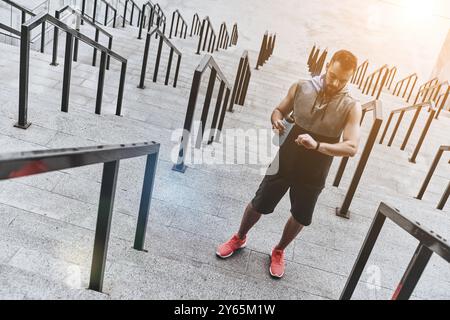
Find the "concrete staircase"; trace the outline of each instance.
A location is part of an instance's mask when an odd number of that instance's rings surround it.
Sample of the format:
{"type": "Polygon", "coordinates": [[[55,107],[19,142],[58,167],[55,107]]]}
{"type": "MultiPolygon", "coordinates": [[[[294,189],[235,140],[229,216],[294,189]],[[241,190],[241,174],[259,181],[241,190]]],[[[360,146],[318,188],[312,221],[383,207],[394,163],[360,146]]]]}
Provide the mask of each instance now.
{"type": "MultiPolygon", "coordinates": [[[[334,208],[341,204],[358,159],[351,159],[339,189],[330,186],[340,159],[335,159],[328,184],[319,201],[312,226],[303,232],[287,252],[286,278],[276,283],[268,275],[269,253],[278,240],[289,215],[289,199],[283,199],[274,215],[264,218],[250,234],[248,248],[226,261],[215,258],[215,247],[235,233],[244,209],[263,177],[246,165],[217,166],[190,165],[185,174],[172,172],[171,154],[178,150],[179,136],[171,133],[183,125],[193,73],[202,56],[195,54],[197,38],[173,41],[183,53],[178,88],[162,85],[168,53],[163,54],[159,84],[151,81],[157,42],[153,38],[145,90],[137,89],[145,40],[137,40],[137,28],[128,26],[124,28],[106,28],[114,37],[113,49],[128,59],[128,67],[122,117],[114,116],[120,68],[112,59],[111,70],[107,71],[102,115],[94,115],[98,69],[91,66],[92,50],[80,43],[79,61],[73,65],[69,113],[60,113],[64,44],[61,39],[59,67],[49,66],[51,55],[33,52],[31,56],[29,120],[34,124],[26,131],[14,128],[18,105],[19,48],[0,43],[0,143],[2,152],[107,144],[131,143],[152,140],[162,143],[146,241],[147,253],[133,251],[132,244],[144,171],[145,159],[126,160],[121,163],[103,294],[87,290],[102,169],[101,165],[0,182],[0,284],[0,298],[29,299],[338,299],[380,201],[384,201],[400,209],[403,214],[422,223],[448,239],[450,227],[449,205],[443,212],[434,209],[448,181],[448,164],[443,160],[423,201],[414,199],[437,150],[437,145],[448,144],[450,119],[444,117],[434,123],[416,165],[410,164],[407,159],[413,144],[403,153],[398,147],[407,127],[403,125],[394,146],[376,145],[351,208],[352,216],[350,222],[334,216],[334,208]]],[[[253,70],[246,105],[226,115],[224,129],[270,129],[269,115],[293,82],[309,76],[306,68],[306,55],[293,62],[274,57],[259,71],[253,70]]],[[[388,224],[379,241],[354,298],[390,298],[417,245],[416,241],[392,224],[388,224]],[[373,282],[373,267],[380,271],[379,282],[373,282]]],[[[450,271],[447,264],[434,256],[415,292],[414,299],[449,299],[450,271]]],[[[239,47],[215,53],[214,57],[232,84],[243,48],[239,47]]],[[[386,92],[382,99],[386,119],[390,110],[405,104],[386,92]]],[[[362,143],[366,140],[370,126],[369,115],[363,127],[362,143]]],[[[222,143],[203,147],[209,152],[221,152],[222,143]]],[[[363,103],[372,100],[353,88],[355,94],[363,103]]],[[[252,65],[256,64],[257,51],[249,51],[252,65]]],[[[205,78],[198,101],[202,101],[207,82],[205,78]]],[[[421,118],[417,126],[421,128],[425,120],[421,118]]],[[[417,141],[417,131],[410,140],[417,141]]],[[[88,25],[81,32],[89,33],[88,25]]],[[[254,152],[246,147],[247,154],[254,152]]]]}

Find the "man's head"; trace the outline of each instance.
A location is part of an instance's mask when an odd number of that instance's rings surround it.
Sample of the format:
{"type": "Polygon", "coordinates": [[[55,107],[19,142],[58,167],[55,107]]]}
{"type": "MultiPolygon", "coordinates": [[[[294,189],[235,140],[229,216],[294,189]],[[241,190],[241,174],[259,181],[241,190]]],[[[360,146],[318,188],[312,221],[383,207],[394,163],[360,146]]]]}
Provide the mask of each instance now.
{"type": "Polygon", "coordinates": [[[357,59],[350,51],[342,50],[335,53],[330,61],[327,65],[326,69],[325,84],[325,91],[326,95],[330,96],[334,95],[344,88],[350,80],[357,68],[357,59]]]}

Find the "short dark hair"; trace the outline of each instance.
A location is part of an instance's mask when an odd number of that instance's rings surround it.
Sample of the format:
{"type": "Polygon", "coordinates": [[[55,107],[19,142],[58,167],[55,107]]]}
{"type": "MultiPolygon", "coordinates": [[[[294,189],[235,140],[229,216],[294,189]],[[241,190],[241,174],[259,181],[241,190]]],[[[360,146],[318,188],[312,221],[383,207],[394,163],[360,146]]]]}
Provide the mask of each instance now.
{"type": "Polygon", "coordinates": [[[335,53],[332,58],[330,62],[330,64],[334,63],[335,62],[339,62],[342,67],[346,70],[351,70],[356,71],[358,64],[358,60],[356,56],[352,53],[350,51],[344,50],[340,50],[335,53]]]}

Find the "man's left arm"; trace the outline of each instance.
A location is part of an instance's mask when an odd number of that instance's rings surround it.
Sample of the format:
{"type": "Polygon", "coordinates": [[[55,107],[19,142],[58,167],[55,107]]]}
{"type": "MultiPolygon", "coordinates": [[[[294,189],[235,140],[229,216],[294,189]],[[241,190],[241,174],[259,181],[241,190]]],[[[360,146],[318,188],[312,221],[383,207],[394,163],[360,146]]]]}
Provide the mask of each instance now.
{"type": "Polygon", "coordinates": [[[360,136],[360,124],[362,113],[361,105],[357,102],[350,112],[344,129],[342,142],[334,144],[323,143],[319,141],[315,141],[310,135],[301,135],[297,138],[296,143],[308,149],[316,150],[321,153],[331,156],[342,157],[353,157],[357,154],[360,136]]]}

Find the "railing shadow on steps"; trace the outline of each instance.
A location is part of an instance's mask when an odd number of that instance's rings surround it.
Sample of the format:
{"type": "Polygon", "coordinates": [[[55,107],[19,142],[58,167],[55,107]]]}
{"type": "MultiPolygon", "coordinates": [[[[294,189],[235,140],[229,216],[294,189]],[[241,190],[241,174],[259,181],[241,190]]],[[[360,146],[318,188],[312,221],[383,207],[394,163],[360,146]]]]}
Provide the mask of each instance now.
{"type": "Polygon", "coordinates": [[[68,112],[73,53],[74,38],[78,38],[81,41],[95,48],[101,52],[101,58],[97,91],[96,106],[95,113],[100,114],[101,110],[106,69],[107,55],[121,62],[121,69],[116,111],[117,116],[121,115],[122,104],[125,84],[125,80],[127,65],[127,60],[116,53],[97,43],[88,37],[74,29],[72,29],[68,26],[49,14],[41,14],[28,21],[22,25],[21,35],[20,58],[19,93],[19,114],[18,123],[14,126],[22,129],[26,129],[32,124],[27,121],[28,99],[30,60],[30,35],[32,30],[43,23],[48,22],[66,33],[66,39],[64,69],[62,93],[61,112],[68,112]]]}
{"type": "Polygon", "coordinates": [[[135,13],[136,11],[138,15],[137,24],[139,27],[142,13],[140,7],[132,0],[127,0],[125,1],[122,25],[123,28],[125,28],[127,20],[127,12],[130,12],[129,15],[129,20],[128,20],[130,25],[133,26],[134,16],[135,18],[135,13]],[[128,4],[131,3],[131,7],[130,11],[128,11],[128,4]]]}
{"type": "Polygon", "coordinates": [[[94,245],[90,275],[89,289],[95,291],[102,292],[110,232],[118,176],[119,166],[121,160],[146,156],[147,158],[134,243],[134,250],[144,252],[145,239],[158,159],[160,146],[156,141],[124,145],[100,146],[64,149],[44,150],[4,154],[0,155],[0,180],[6,180],[63,170],[76,168],[103,163],[103,171],[95,232],[94,245]]]}
{"type": "Polygon", "coordinates": [[[385,65],[380,68],[376,70],[367,77],[363,87],[362,92],[363,94],[372,96],[373,97],[377,100],[380,98],[382,91],[385,86],[387,82],[390,71],[389,66],[385,65]],[[374,87],[372,88],[373,83],[375,78],[376,78],[374,87]]]}
{"type": "Polygon", "coordinates": [[[145,88],[145,77],[147,72],[147,68],[150,45],[151,39],[154,34],[159,34],[159,42],[153,75],[153,82],[156,83],[158,76],[160,64],[163,45],[165,43],[170,48],[170,52],[169,57],[165,80],[164,84],[167,86],[169,82],[172,64],[174,53],[178,56],[173,85],[174,88],[176,88],[178,79],[182,56],[182,54],[170,41],[158,28],[154,28],[154,30],[147,33],[143,59],[141,72],[140,81],[138,88],[143,89],[145,88]]]}
{"type": "MultiPolygon", "coordinates": [[[[21,22],[22,24],[26,22],[27,18],[27,16],[34,17],[37,15],[32,11],[20,5],[13,1],[7,0],[0,0],[1,1],[20,11],[21,13],[21,22]]],[[[41,27],[40,38],[40,52],[43,53],[45,52],[45,44],[46,26],[44,22],[41,27]]],[[[0,29],[6,30],[7,31],[19,37],[21,36],[21,34],[20,30],[17,30],[11,27],[7,26],[3,24],[0,24],[0,29]]]]}
{"type": "Polygon", "coordinates": [[[234,84],[229,107],[228,111],[233,113],[235,104],[242,106],[245,104],[246,98],[251,77],[251,70],[248,51],[244,51],[243,55],[241,56],[234,84]]]}
{"type": "Polygon", "coordinates": [[[422,130],[419,140],[414,150],[412,155],[409,159],[410,162],[415,163],[417,157],[423,143],[426,137],[433,120],[436,113],[435,104],[433,101],[430,101],[402,108],[396,109],[391,112],[382,135],[379,143],[383,145],[383,143],[388,131],[394,115],[399,113],[399,117],[392,133],[389,141],[387,146],[391,147],[399,128],[406,113],[412,111],[416,111],[412,119],[405,137],[401,146],[401,150],[404,151],[405,150],[415,126],[423,108],[428,107],[430,113],[427,121],[425,125],[422,130]]]}
{"type": "Polygon", "coordinates": [[[400,94],[402,98],[406,98],[406,102],[409,103],[411,97],[417,83],[418,79],[418,74],[414,73],[397,82],[392,93],[393,95],[398,97],[400,96],[400,94]],[[403,95],[401,95],[403,87],[406,82],[406,85],[403,92],[403,95]],[[407,98],[406,97],[407,93],[409,88],[409,94],[407,98]],[[411,82],[412,81],[413,81],[411,87],[410,88],[411,82]]]}
{"type": "MultiPolygon", "coordinates": [[[[94,28],[95,28],[95,42],[99,44],[100,33],[104,35],[108,38],[108,49],[112,51],[113,40],[113,36],[109,33],[100,27],[89,17],[84,15],[80,12],[70,6],[67,6],[55,11],[55,18],[62,21],[62,13],[67,12],[72,15],[75,15],[77,19],[76,28],[75,30],[79,32],[81,22],[85,22],[94,28]]],[[[57,58],[58,54],[59,34],[59,28],[55,27],[54,29],[53,44],[53,56],[51,65],[56,66],[58,65],[57,58]]],[[[73,57],[73,61],[77,63],[78,57],[79,40],[77,37],[74,42],[73,57]]],[[[97,60],[97,48],[93,47],[93,51],[92,66],[96,66],[97,60]]],[[[107,61],[106,70],[109,70],[110,66],[110,57],[108,54],[107,61]]]]}
{"type": "Polygon", "coordinates": [[[274,48],[275,48],[276,38],[276,34],[271,34],[270,37],[268,31],[266,31],[263,37],[262,43],[257,62],[255,70],[256,69],[257,70],[264,65],[273,54],[274,48]]]}
{"type": "MultiPolygon", "coordinates": [[[[450,146],[445,146],[445,145],[440,147],[438,151],[428,172],[426,177],[416,198],[416,199],[421,200],[422,200],[425,193],[436,169],[445,151],[446,152],[450,152],[450,146]]],[[[443,210],[448,199],[450,194],[450,181],[436,209],[443,210]]]]}
{"type": "MultiPolygon", "coordinates": [[[[341,207],[336,208],[336,215],[348,219],[350,218],[350,214],[349,209],[369,159],[381,127],[383,122],[382,102],[378,100],[374,100],[362,106],[362,114],[361,125],[363,124],[366,114],[373,111],[373,121],[367,141],[363,150],[359,161],[341,207]]],[[[334,187],[339,187],[341,180],[346,168],[349,158],[347,157],[342,158],[342,159],[335,178],[333,184],[334,187]]]]}
{"type": "MultiPolygon", "coordinates": [[[[140,23],[138,35],[138,39],[142,40],[142,33],[145,28],[147,28],[147,31],[150,32],[152,27],[156,24],[157,28],[160,28],[163,24],[163,29],[162,31],[165,35],[166,25],[166,17],[159,4],[154,4],[150,1],[146,1],[142,6],[140,23]],[[147,11],[149,11],[147,16],[146,13],[147,11]],[[155,20],[155,15],[156,17],[156,23],[155,20]]],[[[157,33],[156,36],[157,38],[157,33]]]]}
{"type": "Polygon", "coordinates": [[[366,75],[368,69],[369,63],[368,59],[367,61],[366,59],[362,64],[358,66],[356,71],[351,80],[351,83],[357,85],[355,86],[361,87],[366,75]]]}
{"type": "Polygon", "coordinates": [[[450,263],[450,248],[448,241],[428,228],[422,226],[419,222],[415,222],[402,215],[399,210],[389,206],[385,203],[381,203],[378,208],[374,219],[371,225],[342,293],[339,300],[350,300],[360,280],[378,238],[387,219],[394,223],[420,242],[405,272],[392,297],[392,300],[409,300],[427,265],[434,253],[450,263]]]}
{"type": "Polygon", "coordinates": [[[173,12],[172,17],[170,31],[169,35],[169,39],[172,39],[172,35],[174,35],[174,37],[177,37],[180,23],[181,20],[180,36],[178,37],[186,39],[187,35],[188,28],[188,24],[187,23],[181,14],[178,9],[173,12]],[[176,18],[176,22],[175,29],[173,29],[175,22],[176,18]]]}
{"type": "Polygon", "coordinates": [[[198,46],[196,54],[200,55],[201,51],[205,51],[209,53],[214,53],[215,44],[217,40],[216,32],[215,31],[213,27],[209,17],[207,15],[202,21],[199,35],[199,39],[198,46]],[[208,47],[206,50],[206,45],[208,42],[208,34],[209,36],[209,42],[208,47]]]}
{"type": "Polygon", "coordinates": [[[199,150],[203,139],[207,120],[213,93],[216,81],[220,80],[220,86],[211,126],[211,134],[208,138],[208,145],[214,141],[218,142],[220,139],[220,134],[222,130],[229,100],[231,92],[231,87],[225,76],[220,68],[217,64],[212,56],[207,54],[203,58],[194,72],[185,120],[178,155],[177,163],[173,166],[173,170],[179,172],[184,173],[187,168],[185,162],[189,144],[189,139],[191,134],[195,111],[202,78],[208,68],[211,69],[209,80],[201,116],[201,123],[195,146],[199,150]]]}

